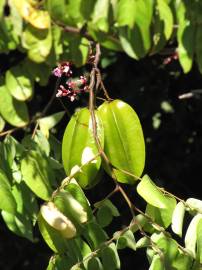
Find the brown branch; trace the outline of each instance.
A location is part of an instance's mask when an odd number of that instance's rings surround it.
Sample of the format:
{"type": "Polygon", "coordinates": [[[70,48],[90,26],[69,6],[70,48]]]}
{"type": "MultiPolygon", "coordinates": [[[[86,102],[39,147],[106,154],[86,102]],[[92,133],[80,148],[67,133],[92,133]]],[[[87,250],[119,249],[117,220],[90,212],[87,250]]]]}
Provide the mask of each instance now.
{"type": "Polygon", "coordinates": [[[12,134],[12,133],[24,128],[28,127],[30,125],[35,122],[39,119],[40,119],[39,116],[38,118],[34,118],[31,120],[30,121],[30,122],[22,126],[7,130],[0,133],[0,137],[1,137],[12,134]]]}
{"type": "MultiPolygon", "coordinates": [[[[131,226],[138,223],[137,222],[134,218],[131,223],[130,221],[130,224],[121,230],[114,233],[113,237],[111,238],[107,241],[101,244],[101,246],[97,248],[97,249],[93,251],[88,255],[84,257],[84,259],[76,263],[73,267],[78,267],[82,265],[85,261],[90,259],[98,255],[100,251],[105,249],[106,248],[112,243],[120,237],[129,230],[130,230],[131,226]]],[[[154,243],[152,239],[141,229],[141,234],[147,238],[150,242],[153,249],[154,248],[162,259],[164,259],[164,255],[162,251],[157,245],[158,244],[154,243]]]]}
{"type": "MultiPolygon", "coordinates": [[[[88,33],[86,29],[86,25],[85,25],[80,29],[76,27],[66,25],[62,23],[57,21],[53,21],[52,23],[62,28],[63,28],[64,31],[70,33],[74,34],[79,35],[86,38],[90,41],[95,42],[94,38],[88,33]]],[[[120,43],[119,39],[113,36],[106,34],[106,37],[110,40],[118,44],[120,44],[120,43]]]]}
{"type": "MultiPolygon", "coordinates": [[[[99,203],[103,203],[104,202],[108,199],[112,197],[113,195],[119,191],[119,187],[117,184],[114,189],[106,196],[105,197],[105,198],[100,201],[99,202],[99,203]]],[[[94,207],[93,212],[94,214],[97,209],[98,208],[100,207],[96,207],[94,204],[95,208],[94,207]]]]}
{"type": "Polygon", "coordinates": [[[118,183],[116,177],[113,172],[114,169],[107,156],[102,148],[100,141],[98,137],[97,130],[97,125],[94,108],[94,87],[97,86],[96,83],[96,73],[99,69],[98,70],[98,65],[101,53],[99,44],[96,44],[96,52],[92,70],[91,71],[90,77],[89,94],[89,108],[91,116],[93,131],[93,136],[97,146],[99,152],[103,159],[106,163],[109,167],[110,166],[112,173],[112,177],[116,185],[119,186],[119,189],[121,193],[128,205],[130,209],[132,216],[134,216],[134,212],[133,209],[132,204],[129,199],[127,195],[120,185],[118,183]]]}
{"type": "Polygon", "coordinates": [[[56,21],[52,23],[54,24],[62,28],[63,28],[64,32],[66,32],[82,36],[88,39],[88,40],[93,41],[93,39],[89,33],[88,34],[84,27],[80,29],[76,27],[65,25],[63,23],[56,21]]]}

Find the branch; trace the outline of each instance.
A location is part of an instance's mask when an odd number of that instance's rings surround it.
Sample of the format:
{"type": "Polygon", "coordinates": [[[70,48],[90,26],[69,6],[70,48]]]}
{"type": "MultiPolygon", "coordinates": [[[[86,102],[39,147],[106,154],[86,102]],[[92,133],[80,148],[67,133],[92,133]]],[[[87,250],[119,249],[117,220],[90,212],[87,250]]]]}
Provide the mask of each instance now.
{"type": "MultiPolygon", "coordinates": [[[[62,78],[58,78],[56,82],[56,83],[53,94],[52,95],[49,101],[43,110],[41,114],[41,116],[44,116],[52,104],[56,96],[57,90],[59,86],[61,79],[62,78]]],[[[38,129],[39,124],[38,120],[37,122],[34,129],[32,133],[32,140],[35,137],[37,129],[38,129]]]]}
{"type": "MultiPolygon", "coordinates": [[[[64,31],[70,33],[82,36],[83,37],[84,37],[90,41],[91,41],[95,42],[94,38],[88,33],[86,29],[86,25],[85,25],[80,29],[76,27],[66,25],[62,23],[57,21],[53,21],[53,25],[54,24],[62,28],[63,28],[64,31]]],[[[113,36],[106,34],[106,37],[110,40],[118,44],[120,44],[120,42],[118,38],[116,38],[113,36]]]]}
{"type": "MultiPolygon", "coordinates": [[[[138,223],[137,222],[135,219],[131,221],[129,225],[121,230],[114,233],[113,237],[107,241],[103,243],[102,243],[100,247],[93,251],[88,255],[84,257],[84,259],[80,261],[71,267],[80,267],[85,261],[90,259],[97,255],[106,248],[113,242],[116,240],[126,232],[129,230],[130,230],[131,226],[132,226],[138,223]]],[[[140,230],[141,234],[147,238],[150,242],[151,245],[157,252],[162,259],[164,258],[164,255],[162,251],[143,230],[140,230]]]]}

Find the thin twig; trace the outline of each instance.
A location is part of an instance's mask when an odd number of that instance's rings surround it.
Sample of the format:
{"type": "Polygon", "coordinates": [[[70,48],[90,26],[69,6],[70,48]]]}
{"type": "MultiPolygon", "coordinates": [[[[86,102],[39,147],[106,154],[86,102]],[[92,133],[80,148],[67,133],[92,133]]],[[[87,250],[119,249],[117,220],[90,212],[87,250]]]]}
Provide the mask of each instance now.
{"type": "Polygon", "coordinates": [[[54,199],[53,198],[60,190],[64,189],[64,187],[70,183],[71,179],[73,179],[77,173],[81,172],[83,167],[87,166],[89,164],[100,156],[100,153],[97,153],[96,155],[86,162],[76,169],[76,171],[75,171],[65,178],[63,180],[61,183],[61,184],[52,194],[52,198],[50,199],[54,199]]]}
{"type": "MultiPolygon", "coordinates": [[[[62,28],[63,28],[64,31],[70,33],[78,35],[84,37],[90,41],[93,42],[95,42],[93,37],[87,32],[86,27],[85,25],[84,27],[80,29],[76,27],[69,26],[57,21],[54,21],[53,24],[54,24],[62,28]]],[[[108,39],[120,45],[120,43],[119,39],[113,36],[109,35],[107,35],[107,39],[108,39]]]]}
{"type": "MultiPolygon", "coordinates": [[[[113,195],[119,191],[119,187],[117,184],[114,189],[106,196],[105,197],[105,198],[98,202],[100,203],[100,204],[104,202],[108,199],[112,197],[113,195]]],[[[95,208],[93,209],[93,213],[95,213],[95,211],[96,211],[98,207],[97,208],[94,204],[95,208]]]]}
{"type": "Polygon", "coordinates": [[[35,122],[39,119],[41,118],[35,118],[33,119],[26,124],[22,126],[7,130],[0,133],[0,137],[1,137],[12,134],[12,133],[24,128],[28,127],[30,125],[35,122]]]}
{"type": "Polygon", "coordinates": [[[71,114],[70,113],[64,104],[61,98],[58,98],[59,101],[61,105],[65,111],[69,118],[71,118],[71,114]]]}
{"type": "MultiPolygon", "coordinates": [[[[94,88],[96,85],[96,72],[98,69],[98,65],[101,53],[99,44],[96,44],[96,52],[95,56],[94,65],[91,72],[90,76],[89,95],[89,108],[91,116],[93,131],[93,133],[94,139],[98,148],[99,152],[106,163],[106,164],[110,166],[112,173],[112,177],[115,183],[115,184],[120,186],[117,181],[116,177],[113,172],[113,168],[110,162],[103,149],[98,136],[97,131],[97,125],[94,108],[94,88]]],[[[130,209],[132,216],[134,216],[134,212],[130,201],[123,189],[121,187],[119,188],[121,193],[128,205],[130,209]]]]}
{"type": "MultiPolygon", "coordinates": [[[[81,266],[84,262],[96,256],[102,251],[105,249],[112,243],[120,237],[129,230],[130,230],[131,226],[132,226],[135,224],[137,224],[137,221],[134,219],[129,225],[121,230],[116,232],[113,236],[112,238],[111,238],[107,241],[103,243],[102,243],[100,247],[93,251],[88,255],[84,257],[84,259],[76,263],[76,264],[72,266],[74,267],[78,266],[77,267],[81,266]]],[[[143,235],[148,238],[150,242],[152,247],[157,251],[160,257],[164,257],[164,255],[162,251],[143,230],[141,230],[143,235]]]]}
{"type": "Polygon", "coordinates": [[[4,131],[0,133],[0,137],[2,137],[8,135],[9,135],[14,132],[18,130],[28,126],[28,124],[25,125],[20,127],[18,127],[8,130],[4,131]]]}
{"type": "MultiPolygon", "coordinates": [[[[44,116],[52,104],[55,99],[56,95],[61,79],[62,78],[57,78],[56,84],[54,90],[54,91],[49,101],[43,110],[41,114],[41,116],[44,116]]],[[[32,138],[33,140],[35,136],[39,125],[39,122],[37,121],[33,131],[32,134],[32,138]]]]}

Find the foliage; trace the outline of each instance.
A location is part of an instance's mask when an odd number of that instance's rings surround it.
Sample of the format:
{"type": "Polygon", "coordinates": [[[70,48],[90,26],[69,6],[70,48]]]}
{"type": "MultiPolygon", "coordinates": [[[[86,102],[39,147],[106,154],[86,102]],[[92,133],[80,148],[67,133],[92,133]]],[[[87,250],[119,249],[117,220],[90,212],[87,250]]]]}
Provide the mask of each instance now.
{"type": "Polygon", "coordinates": [[[37,223],[43,239],[54,253],[49,262],[47,270],[60,269],[122,269],[118,251],[125,248],[135,250],[145,248],[151,269],[201,269],[202,259],[202,201],[192,198],[183,200],[156,185],[147,174],[142,176],[145,163],[145,146],[142,128],[135,110],[124,101],[111,99],[104,86],[98,65],[100,58],[100,45],[106,49],[106,55],[110,50],[123,52],[136,60],[162,51],[177,43],[177,50],[170,49],[170,59],[178,58],[184,72],[189,72],[195,59],[202,73],[201,31],[200,27],[202,6],[200,1],[136,0],[70,0],[24,1],[10,0],[0,0],[0,17],[1,23],[0,54],[9,54],[16,50],[21,56],[17,63],[10,61],[6,70],[0,76],[0,123],[1,137],[6,136],[0,144],[0,203],[1,215],[8,228],[16,234],[34,242],[33,228],[37,223]],[[56,94],[59,98],[66,95],[72,102],[83,93],[89,93],[89,102],[88,107],[77,110],[70,120],[65,130],[62,145],[57,141],[51,130],[67,115],[68,110],[46,115],[56,94]],[[30,118],[29,101],[35,97],[35,85],[46,86],[52,70],[57,64],[54,74],[60,71],[53,95],[42,112],[38,116],[35,111],[30,118]],[[130,222],[111,235],[106,229],[120,214],[117,208],[110,199],[117,192],[122,195],[132,215],[130,222]],[[107,173],[114,184],[114,188],[103,200],[91,205],[85,194],[85,189],[96,188],[96,184],[102,180],[103,170],[107,173]],[[145,211],[140,210],[128,196],[124,184],[132,185],[135,196],[139,195],[146,204],[145,211]],[[84,75],[73,81],[70,69],[72,63],[78,68],[88,63],[87,83],[84,75]],[[18,141],[10,134],[20,129],[24,130],[22,141],[18,141]],[[98,90],[104,94],[104,102],[100,105],[96,101],[98,90]],[[192,217],[188,229],[184,226],[185,213],[192,217]],[[32,134],[26,127],[35,124],[32,134]],[[68,88],[59,85],[64,78],[68,88]],[[4,130],[9,125],[15,126],[11,129],[4,130]],[[75,90],[74,85],[79,82],[79,86],[75,90]],[[175,234],[182,238],[179,242],[175,234]]]}

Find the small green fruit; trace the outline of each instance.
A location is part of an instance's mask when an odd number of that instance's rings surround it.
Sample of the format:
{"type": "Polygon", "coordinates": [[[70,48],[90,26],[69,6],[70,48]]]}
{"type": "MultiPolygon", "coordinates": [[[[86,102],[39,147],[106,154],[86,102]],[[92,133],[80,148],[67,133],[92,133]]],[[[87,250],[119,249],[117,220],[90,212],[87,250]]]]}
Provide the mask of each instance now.
{"type": "Polygon", "coordinates": [[[61,232],[62,235],[66,238],[73,238],[76,234],[76,229],[73,223],[55,207],[54,203],[50,202],[48,202],[48,203],[42,206],[40,211],[42,216],[48,224],[57,230],[61,232]]]}

